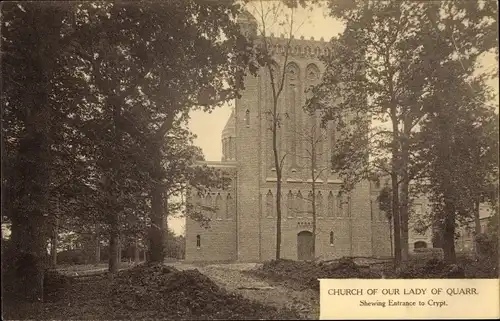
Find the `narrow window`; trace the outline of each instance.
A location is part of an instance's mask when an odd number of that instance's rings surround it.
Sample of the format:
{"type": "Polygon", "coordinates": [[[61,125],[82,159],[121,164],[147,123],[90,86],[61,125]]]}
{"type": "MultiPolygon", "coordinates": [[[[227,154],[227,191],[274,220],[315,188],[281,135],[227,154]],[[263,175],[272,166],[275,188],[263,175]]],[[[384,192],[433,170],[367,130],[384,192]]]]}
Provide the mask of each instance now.
{"type": "Polygon", "coordinates": [[[333,232],[332,230],[329,235],[329,238],[330,246],[333,246],[334,240],[333,235],[334,237],[333,232]]]}
{"type": "Polygon", "coordinates": [[[196,238],[196,244],[197,248],[200,248],[201,246],[201,239],[200,235],[197,235],[196,238]]]}
{"type": "Polygon", "coordinates": [[[343,199],[340,193],[337,196],[337,216],[342,217],[344,213],[343,212],[343,199]]]}
{"type": "Polygon", "coordinates": [[[269,217],[273,217],[274,212],[273,214],[274,205],[272,192],[269,190],[266,196],[266,216],[269,217]]]}
{"type": "Polygon", "coordinates": [[[334,216],[334,197],[332,192],[331,190],[328,196],[328,201],[327,216],[334,216]]]}
{"type": "Polygon", "coordinates": [[[250,125],[250,111],[247,109],[245,113],[245,125],[248,126],[250,125]]]}
{"type": "Polygon", "coordinates": [[[288,217],[294,217],[294,203],[292,191],[290,190],[287,196],[287,207],[288,217]]]}

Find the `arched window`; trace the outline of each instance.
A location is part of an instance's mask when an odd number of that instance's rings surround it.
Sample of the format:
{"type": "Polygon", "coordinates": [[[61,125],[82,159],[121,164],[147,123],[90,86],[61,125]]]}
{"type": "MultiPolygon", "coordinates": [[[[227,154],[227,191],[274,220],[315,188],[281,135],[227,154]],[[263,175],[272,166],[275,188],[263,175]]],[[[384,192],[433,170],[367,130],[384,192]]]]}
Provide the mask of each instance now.
{"type": "Polygon", "coordinates": [[[337,216],[341,217],[344,216],[343,209],[344,209],[343,198],[341,194],[339,193],[338,192],[337,199],[337,216]]]}
{"type": "Polygon", "coordinates": [[[301,111],[300,103],[297,96],[300,74],[300,69],[298,65],[292,62],[287,65],[286,74],[286,103],[285,112],[287,115],[284,125],[285,131],[284,137],[286,148],[288,148],[291,155],[291,164],[292,168],[296,168],[297,163],[296,159],[297,155],[297,134],[298,112],[301,111]]]}
{"type": "Polygon", "coordinates": [[[334,198],[333,193],[331,190],[328,196],[328,203],[327,216],[330,217],[334,216],[334,209],[335,211],[334,204],[334,198]]]}
{"type": "Polygon", "coordinates": [[[200,235],[197,235],[196,238],[196,244],[197,248],[200,248],[201,246],[201,239],[200,235]]]}
{"type": "Polygon", "coordinates": [[[334,243],[334,236],[333,231],[330,231],[329,236],[329,242],[332,247],[334,243]]]}
{"type": "Polygon", "coordinates": [[[217,220],[221,220],[223,215],[222,216],[223,211],[222,207],[222,198],[220,194],[221,193],[218,193],[215,199],[215,217],[217,220]]]}
{"type": "Polygon", "coordinates": [[[274,216],[273,209],[274,208],[273,203],[273,195],[270,189],[268,192],[266,196],[266,216],[268,217],[272,217],[274,216]]]}
{"type": "Polygon", "coordinates": [[[317,217],[322,217],[323,215],[323,197],[321,191],[319,191],[317,195],[316,202],[316,209],[317,217]]]}
{"type": "Polygon", "coordinates": [[[287,206],[288,217],[294,217],[294,212],[293,195],[291,190],[290,190],[287,196],[287,201],[286,208],[287,206]]]}
{"type": "Polygon", "coordinates": [[[320,72],[318,67],[314,64],[309,64],[306,69],[306,76],[310,83],[315,84],[319,80],[320,76],[320,72]]]}
{"type": "MultiPolygon", "coordinates": [[[[313,207],[313,194],[311,190],[308,195],[307,204],[307,212],[305,216],[308,217],[312,217],[313,207]]],[[[317,215],[317,212],[316,213],[317,215]]]]}
{"type": "Polygon", "coordinates": [[[298,217],[302,217],[303,215],[303,197],[300,191],[301,190],[299,190],[296,195],[295,202],[295,208],[296,216],[298,217]]]}
{"type": "Polygon", "coordinates": [[[232,196],[228,193],[226,200],[226,217],[227,219],[231,219],[233,217],[234,213],[234,206],[232,196]]]}
{"type": "Polygon", "coordinates": [[[247,109],[245,113],[245,125],[248,126],[250,125],[250,111],[247,109]]]}

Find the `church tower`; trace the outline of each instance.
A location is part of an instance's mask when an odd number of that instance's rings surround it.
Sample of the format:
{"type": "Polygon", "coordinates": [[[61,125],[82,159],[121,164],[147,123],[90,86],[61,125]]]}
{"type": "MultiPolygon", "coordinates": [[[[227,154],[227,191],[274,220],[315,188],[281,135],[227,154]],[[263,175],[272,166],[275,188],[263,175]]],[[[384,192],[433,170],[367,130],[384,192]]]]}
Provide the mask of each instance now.
{"type": "MultiPolygon", "coordinates": [[[[261,117],[260,113],[261,95],[262,90],[261,77],[247,74],[244,79],[245,88],[240,99],[236,99],[235,106],[236,158],[238,170],[237,187],[238,195],[246,195],[238,198],[237,211],[238,252],[237,256],[239,261],[260,261],[259,251],[260,247],[260,234],[259,223],[260,206],[259,193],[260,177],[259,166],[261,162],[260,155],[260,142],[261,130],[260,121],[261,117]]],[[[243,34],[250,38],[255,38],[257,31],[257,21],[250,13],[246,12],[239,16],[239,21],[243,34]]]]}
{"type": "MultiPolygon", "coordinates": [[[[329,259],[345,256],[362,256],[381,255],[390,250],[387,223],[373,221],[372,201],[369,182],[361,182],[348,194],[339,193],[342,181],[331,168],[331,154],[336,145],[337,129],[332,121],[321,127],[319,115],[305,111],[304,107],[311,87],[319,83],[324,67],[320,57],[329,54],[328,43],[321,39],[288,39],[283,36],[276,37],[272,35],[267,39],[275,64],[274,69],[277,89],[284,74],[283,89],[279,96],[277,108],[280,121],[277,136],[279,159],[283,158],[281,196],[276,193],[276,171],[272,146],[272,123],[270,114],[274,109],[271,79],[268,68],[261,68],[255,75],[247,74],[244,78],[245,87],[235,105],[222,133],[222,162],[204,162],[209,166],[220,168],[232,174],[231,187],[226,191],[214,191],[201,202],[206,205],[221,204],[217,199],[225,200],[225,214],[216,216],[209,229],[203,229],[195,222],[188,219],[186,227],[186,260],[236,260],[242,262],[260,262],[274,259],[276,251],[277,196],[281,198],[281,258],[297,260],[309,260],[315,257],[329,259]],[[316,221],[315,252],[312,251],[313,230],[312,203],[313,194],[315,199],[316,221]],[[310,146],[311,138],[316,142],[314,146],[310,146]],[[311,158],[312,149],[315,156],[311,158]]],[[[255,40],[257,46],[262,39],[257,36],[257,20],[246,11],[238,19],[243,34],[255,40]]]]}

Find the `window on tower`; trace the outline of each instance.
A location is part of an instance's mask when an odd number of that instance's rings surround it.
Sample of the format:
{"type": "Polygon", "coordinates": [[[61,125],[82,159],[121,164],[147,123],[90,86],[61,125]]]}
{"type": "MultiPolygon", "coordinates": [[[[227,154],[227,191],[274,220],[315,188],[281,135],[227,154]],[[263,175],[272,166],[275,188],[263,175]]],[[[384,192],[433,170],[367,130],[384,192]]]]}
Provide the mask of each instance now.
{"type": "Polygon", "coordinates": [[[247,109],[245,113],[245,125],[248,126],[250,125],[250,111],[247,109]]]}
{"type": "Polygon", "coordinates": [[[196,244],[197,248],[200,248],[201,246],[201,239],[200,235],[197,235],[196,238],[196,244]]]}
{"type": "Polygon", "coordinates": [[[329,234],[329,240],[330,246],[333,246],[334,242],[334,235],[332,230],[329,234]]]}

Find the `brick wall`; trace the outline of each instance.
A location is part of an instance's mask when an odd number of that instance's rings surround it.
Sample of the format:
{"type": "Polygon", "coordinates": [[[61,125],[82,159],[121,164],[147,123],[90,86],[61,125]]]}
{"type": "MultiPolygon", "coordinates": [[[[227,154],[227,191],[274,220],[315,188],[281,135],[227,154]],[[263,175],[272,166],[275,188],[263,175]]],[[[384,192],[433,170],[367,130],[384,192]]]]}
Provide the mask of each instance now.
{"type": "Polygon", "coordinates": [[[239,261],[259,261],[259,245],[260,241],[259,234],[259,191],[260,137],[261,130],[260,121],[260,77],[247,76],[245,80],[245,90],[241,98],[236,101],[236,158],[238,166],[238,175],[236,184],[238,196],[237,209],[238,216],[237,227],[238,234],[237,247],[239,261]]]}
{"type": "Polygon", "coordinates": [[[206,165],[223,168],[232,177],[232,181],[226,190],[214,190],[210,191],[210,201],[205,197],[200,198],[195,190],[192,190],[186,201],[196,205],[201,204],[215,208],[219,208],[219,212],[204,211],[203,215],[211,220],[208,228],[203,226],[198,222],[190,218],[186,218],[186,234],[185,261],[235,261],[237,258],[237,217],[236,213],[237,203],[237,197],[235,180],[236,174],[236,169],[232,164],[216,163],[207,163],[206,165]],[[197,246],[197,236],[200,236],[200,247],[197,246]],[[221,198],[216,202],[218,194],[221,198]]]}
{"type": "MultiPolygon", "coordinates": [[[[236,259],[240,261],[263,261],[274,259],[276,242],[276,210],[275,206],[276,190],[274,164],[272,156],[269,115],[265,114],[272,109],[272,98],[269,77],[264,69],[257,77],[247,76],[245,82],[245,90],[236,102],[235,115],[237,176],[234,183],[236,198],[235,220],[231,222],[214,222],[209,230],[201,229],[197,223],[188,220],[186,224],[187,233],[186,260],[211,260],[236,259]],[[269,191],[271,191],[273,207],[271,215],[267,204],[269,191]],[[198,233],[202,238],[202,246],[198,249],[195,244],[198,233]]],[[[345,205],[344,216],[340,214],[336,205],[327,213],[327,198],[330,192],[336,197],[339,190],[340,180],[327,169],[322,174],[316,186],[323,196],[323,216],[317,218],[316,255],[324,259],[330,259],[350,255],[361,256],[382,255],[390,252],[387,230],[387,224],[372,220],[373,213],[370,202],[370,185],[366,182],[360,183],[350,194],[350,206],[345,205]],[[333,244],[330,244],[330,232],[333,232],[333,244]]],[[[293,52],[288,61],[294,66],[290,79],[296,78],[294,83],[287,82],[279,102],[279,110],[283,117],[295,103],[295,131],[306,130],[312,123],[302,108],[307,95],[303,92],[318,79],[323,67],[316,54],[323,50],[324,43],[305,40],[294,40],[293,52]],[[296,93],[291,94],[295,87],[296,93]]],[[[297,259],[297,235],[302,231],[312,231],[311,218],[306,215],[291,215],[292,211],[287,208],[287,195],[290,190],[295,195],[300,191],[303,197],[307,197],[311,187],[310,167],[305,159],[305,142],[297,142],[297,166],[293,167],[292,159],[288,155],[285,161],[282,190],[282,258],[297,259]]],[[[330,123],[322,148],[324,155],[317,161],[321,170],[329,167],[329,150],[334,142],[333,138],[334,126],[330,123]]],[[[284,124],[280,129],[281,155],[285,152],[290,153],[292,134],[290,124],[284,124]]],[[[281,72],[283,69],[283,56],[275,55],[281,72]]],[[[303,208],[310,204],[304,201],[303,208]]]]}
{"type": "Polygon", "coordinates": [[[186,230],[188,231],[186,234],[186,261],[236,261],[236,224],[235,220],[216,221],[212,222],[210,228],[201,227],[199,223],[187,218],[186,223],[186,230]],[[197,235],[200,235],[201,247],[197,247],[197,235]]]}

